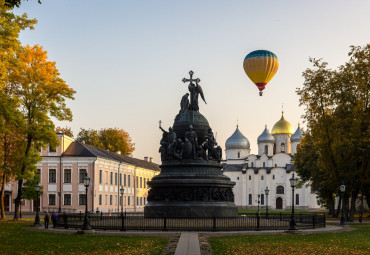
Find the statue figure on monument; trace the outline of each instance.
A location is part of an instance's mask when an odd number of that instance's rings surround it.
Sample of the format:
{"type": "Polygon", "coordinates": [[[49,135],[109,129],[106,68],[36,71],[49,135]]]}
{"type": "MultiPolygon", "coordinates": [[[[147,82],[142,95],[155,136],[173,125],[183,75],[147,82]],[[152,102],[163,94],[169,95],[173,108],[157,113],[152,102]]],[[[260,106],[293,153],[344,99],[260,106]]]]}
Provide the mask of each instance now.
{"type": "Polygon", "coordinates": [[[185,134],[185,144],[184,153],[188,159],[189,158],[197,159],[196,155],[198,142],[196,133],[193,129],[193,125],[189,125],[189,132],[188,130],[185,134]]]}
{"type": "Polygon", "coordinates": [[[168,131],[164,130],[161,126],[161,121],[158,123],[160,123],[159,127],[162,131],[163,133],[162,138],[160,142],[161,146],[159,150],[160,153],[161,151],[161,157],[167,159],[171,157],[176,157],[177,159],[177,156],[175,152],[177,142],[177,138],[176,134],[173,130],[172,127],[169,127],[168,131]]]}
{"type": "Polygon", "coordinates": [[[208,131],[207,136],[206,134],[205,141],[203,147],[207,152],[207,155],[206,160],[213,159],[217,159],[218,161],[218,158],[216,154],[215,146],[217,146],[217,143],[215,139],[211,128],[209,128],[208,131]]]}
{"type": "Polygon", "coordinates": [[[190,94],[190,104],[189,109],[191,110],[198,111],[199,109],[198,98],[199,94],[205,103],[207,104],[205,100],[204,94],[202,88],[199,84],[200,80],[199,78],[195,79],[193,79],[193,76],[194,72],[192,71],[189,72],[190,76],[190,79],[183,78],[182,82],[190,82],[190,85],[189,83],[188,87],[190,94]]]}

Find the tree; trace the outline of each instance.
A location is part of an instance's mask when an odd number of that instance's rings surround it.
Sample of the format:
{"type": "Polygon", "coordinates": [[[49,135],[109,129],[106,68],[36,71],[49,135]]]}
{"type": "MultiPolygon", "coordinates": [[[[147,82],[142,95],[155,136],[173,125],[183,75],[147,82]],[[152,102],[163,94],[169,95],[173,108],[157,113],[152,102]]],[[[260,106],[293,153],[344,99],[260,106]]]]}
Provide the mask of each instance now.
{"type": "Polygon", "coordinates": [[[22,132],[24,125],[24,120],[19,111],[19,98],[15,96],[15,87],[10,80],[12,75],[19,66],[19,61],[16,55],[21,46],[18,38],[20,31],[28,28],[33,30],[33,26],[37,21],[28,19],[26,14],[19,16],[12,13],[10,8],[4,5],[4,1],[0,0],[0,171],[1,185],[0,206],[2,213],[2,218],[5,218],[4,207],[4,194],[6,182],[11,178],[17,175],[21,163],[23,159],[20,153],[23,139],[22,132]]]}
{"type": "Polygon", "coordinates": [[[363,47],[351,47],[349,54],[350,60],[336,70],[327,69],[327,64],[321,60],[310,59],[314,68],[306,70],[303,74],[305,80],[303,88],[297,90],[300,100],[300,104],[306,107],[304,117],[307,123],[308,131],[311,137],[303,138],[302,145],[298,148],[296,156],[296,166],[299,174],[307,174],[308,164],[314,164],[318,167],[312,170],[306,179],[322,189],[324,184],[328,192],[327,196],[331,193],[339,194],[339,187],[342,183],[346,185],[346,196],[351,198],[350,214],[349,218],[352,219],[355,211],[355,202],[359,193],[370,195],[370,111],[369,103],[370,81],[370,44],[363,47]],[[304,159],[304,153],[312,154],[311,150],[316,150],[317,157],[314,162],[304,159]],[[309,144],[309,139],[313,141],[311,146],[305,146],[305,143],[309,144]]]}
{"type": "Polygon", "coordinates": [[[23,159],[20,171],[17,177],[18,183],[18,193],[15,202],[15,213],[14,218],[17,220],[19,216],[19,206],[22,196],[22,190],[23,182],[29,170],[35,171],[35,164],[37,163],[32,156],[37,149],[48,145],[53,146],[58,146],[58,139],[54,130],[54,125],[49,116],[52,116],[59,120],[72,120],[72,115],[71,111],[66,105],[66,99],[74,99],[75,91],[68,86],[61,78],[55,63],[47,60],[47,52],[40,46],[36,45],[32,47],[27,45],[20,50],[17,55],[20,65],[11,76],[12,85],[16,87],[15,96],[19,98],[20,105],[19,109],[23,116],[25,123],[24,133],[25,141],[25,146],[23,151],[23,159]]]}
{"type": "Polygon", "coordinates": [[[63,128],[58,126],[56,129],[57,134],[58,133],[62,133],[72,138],[73,138],[73,133],[70,127],[65,127],[63,128]]]}
{"type": "Polygon", "coordinates": [[[111,128],[101,129],[99,131],[91,129],[87,130],[81,128],[81,130],[77,136],[76,140],[96,147],[114,152],[120,151],[124,155],[129,154],[133,152],[135,148],[132,142],[131,138],[127,132],[122,129],[115,128],[111,128]]]}
{"type": "MultiPolygon", "coordinates": [[[[21,0],[5,0],[5,5],[9,7],[20,7],[21,3],[21,0]]],[[[41,0],[38,0],[38,3],[41,4],[41,0]]]]}

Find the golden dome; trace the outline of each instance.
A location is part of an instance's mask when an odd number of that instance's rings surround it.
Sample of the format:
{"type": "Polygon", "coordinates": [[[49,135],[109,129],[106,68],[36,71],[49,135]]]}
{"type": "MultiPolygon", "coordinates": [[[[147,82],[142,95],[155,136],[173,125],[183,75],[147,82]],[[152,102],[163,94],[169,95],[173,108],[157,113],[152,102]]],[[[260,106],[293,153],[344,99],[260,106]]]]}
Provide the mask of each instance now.
{"type": "Polygon", "coordinates": [[[292,126],[289,122],[284,119],[283,113],[282,112],[282,116],[280,120],[273,126],[271,134],[293,134],[294,132],[294,130],[292,126]]]}

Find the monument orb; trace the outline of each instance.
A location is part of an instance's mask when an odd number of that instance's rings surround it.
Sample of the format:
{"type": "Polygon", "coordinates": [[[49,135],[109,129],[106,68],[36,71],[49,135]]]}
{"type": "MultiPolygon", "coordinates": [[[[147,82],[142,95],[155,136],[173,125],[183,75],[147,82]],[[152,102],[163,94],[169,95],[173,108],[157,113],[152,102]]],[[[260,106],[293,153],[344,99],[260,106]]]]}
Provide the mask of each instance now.
{"type": "Polygon", "coordinates": [[[175,119],[173,126],[168,128],[168,130],[163,129],[159,121],[159,127],[162,131],[162,135],[159,151],[161,155],[162,164],[160,165],[161,173],[148,182],[150,188],[148,196],[148,203],[144,209],[144,213],[145,217],[162,217],[175,218],[198,217],[238,217],[237,208],[234,202],[234,195],[232,189],[235,184],[229,178],[222,174],[222,167],[220,163],[222,158],[222,151],[221,147],[217,145],[213,132],[207,120],[199,111],[199,95],[206,104],[206,102],[199,78],[193,79],[193,72],[189,71],[190,79],[183,78],[183,82],[189,82],[188,88],[189,92],[182,97],[180,104],[180,110],[175,119]]]}

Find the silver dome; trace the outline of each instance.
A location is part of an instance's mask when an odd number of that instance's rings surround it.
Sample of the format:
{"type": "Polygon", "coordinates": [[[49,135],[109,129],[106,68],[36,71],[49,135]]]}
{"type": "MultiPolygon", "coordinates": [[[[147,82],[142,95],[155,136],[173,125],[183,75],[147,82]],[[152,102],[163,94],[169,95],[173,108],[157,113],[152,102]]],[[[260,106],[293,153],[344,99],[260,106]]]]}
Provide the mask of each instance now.
{"type": "Polygon", "coordinates": [[[298,127],[294,134],[292,135],[290,139],[292,143],[293,142],[301,142],[302,132],[299,124],[298,123],[298,127]]]}
{"type": "Polygon", "coordinates": [[[260,143],[273,143],[275,142],[274,138],[271,134],[267,128],[267,125],[266,125],[264,130],[260,136],[258,137],[257,142],[260,143]]]}
{"type": "Polygon", "coordinates": [[[239,131],[238,126],[237,127],[235,131],[227,140],[225,144],[226,150],[233,149],[250,149],[250,144],[248,139],[239,131]]]}

